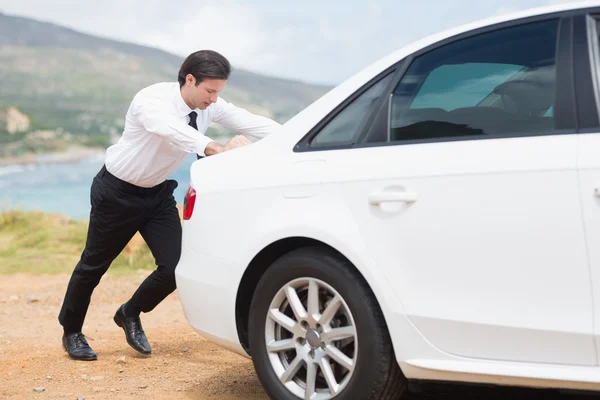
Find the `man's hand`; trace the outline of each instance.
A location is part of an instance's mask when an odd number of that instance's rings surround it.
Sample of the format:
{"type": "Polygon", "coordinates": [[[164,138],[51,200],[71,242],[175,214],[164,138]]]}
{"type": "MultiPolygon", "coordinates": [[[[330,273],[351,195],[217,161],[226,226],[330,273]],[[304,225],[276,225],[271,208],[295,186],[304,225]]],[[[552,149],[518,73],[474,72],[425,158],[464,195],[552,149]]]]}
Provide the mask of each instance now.
{"type": "Polygon", "coordinates": [[[213,155],[224,151],[224,146],[218,143],[213,141],[213,142],[208,143],[205,148],[204,153],[207,156],[213,155]]]}
{"type": "Polygon", "coordinates": [[[204,155],[208,156],[216,154],[239,147],[246,145],[251,143],[247,138],[242,135],[237,135],[224,145],[224,146],[216,142],[210,142],[206,147],[204,151],[204,155]]]}
{"type": "Polygon", "coordinates": [[[226,143],[224,147],[224,151],[225,151],[240,147],[251,143],[245,136],[241,135],[236,135],[235,137],[231,139],[228,143],[226,143]]]}

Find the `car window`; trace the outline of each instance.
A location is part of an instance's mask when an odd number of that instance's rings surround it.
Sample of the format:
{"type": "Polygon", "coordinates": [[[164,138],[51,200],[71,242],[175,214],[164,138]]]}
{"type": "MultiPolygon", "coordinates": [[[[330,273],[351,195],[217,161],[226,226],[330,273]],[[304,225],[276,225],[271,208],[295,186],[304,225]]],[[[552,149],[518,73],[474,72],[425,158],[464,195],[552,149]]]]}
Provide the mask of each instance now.
{"type": "Polygon", "coordinates": [[[348,145],[356,142],[361,130],[364,119],[368,117],[387,86],[390,82],[392,75],[391,73],[384,78],[380,80],[359,96],[335,117],[314,137],[310,144],[311,147],[338,145],[348,145]]]}
{"type": "Polygon", "coordinates": [[[440,139],[452,137],[475,138],[492,135],[496,137],[548,132],[554,131],[553,107],[554,103],[556,48],[558,19],[497,30],[457,41],[433,50],[415,58],[391,95],[390,106],[388,141],[406,141],[440,139]]]}
{"type": "Polygon", "coordinates": [[[492,92],[496,86],[506,81],[522,68],[523,66],[487,63],[466,63],[457,65],[442,65],[431,72],[425,80],[421,88],[418,92],[410,107],[411,109],[434,108],[442,108],[447,111],[459,108],[476,106],[492,92]]]}
{"type": "Polygon", "coordinates": [[[590,56],[592,59],[592,67],[596,75],[596,79],[600,79],[600,16],[595,16],[595,36],[592,40],[591,52],[590,56]]]}

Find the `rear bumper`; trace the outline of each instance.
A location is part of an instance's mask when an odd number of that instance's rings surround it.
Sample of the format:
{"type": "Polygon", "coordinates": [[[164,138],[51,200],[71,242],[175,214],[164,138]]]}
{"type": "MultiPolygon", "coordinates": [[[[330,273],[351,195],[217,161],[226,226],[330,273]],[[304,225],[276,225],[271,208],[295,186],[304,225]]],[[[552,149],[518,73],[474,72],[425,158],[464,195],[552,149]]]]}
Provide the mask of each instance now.
{"type": "Polygon", "coordinates": [[[237,280],[233,279],[235,268],[222,260],[199,253],[186,246],[184,241],[181,257],[175,272],[178,294],[185,315],[188,322],[200,335],[217,344],[241,355],[248,357],[241,345],[238,337],[235,318],[235,307],[237,292],[237,280]]]}

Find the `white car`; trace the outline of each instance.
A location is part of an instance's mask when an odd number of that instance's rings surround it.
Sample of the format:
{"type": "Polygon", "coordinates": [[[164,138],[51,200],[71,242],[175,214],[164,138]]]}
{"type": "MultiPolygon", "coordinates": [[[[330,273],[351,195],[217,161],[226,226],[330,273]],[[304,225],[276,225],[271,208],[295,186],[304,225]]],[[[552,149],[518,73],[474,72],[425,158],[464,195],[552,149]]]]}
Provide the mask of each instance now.
{"type": "Polygon", "coordinates": [[[600,0],[581,4],[568,3],[496,18],[454,29],[407,46],[353,76],[288,121],[280,132],[248,146],[195,162],[191,168],[191,184],[185,202],[182,256],[176,271],[178,293],[188,322],[201,335],[237,353],[252,358],[258,376],[269,396],[275,399],[400,399],[411,381],[447,381],[600,391],[600,63],[599,32],[600,0]]]}

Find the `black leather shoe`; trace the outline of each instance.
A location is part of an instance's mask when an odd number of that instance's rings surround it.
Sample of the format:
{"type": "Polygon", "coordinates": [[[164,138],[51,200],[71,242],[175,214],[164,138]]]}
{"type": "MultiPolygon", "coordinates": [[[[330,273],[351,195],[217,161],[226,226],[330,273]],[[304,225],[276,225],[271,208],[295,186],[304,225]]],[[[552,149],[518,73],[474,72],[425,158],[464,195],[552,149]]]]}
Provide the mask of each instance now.
{"type": "Polygon", "coordinates": [[[76,333],[63,334],[62,341],[63,348],[68,354],[71,359],[75,360],[79,360],[88,361],[97,360],[97,354],[92,350],[87,341],[84,335],[80,332],[76,333]]]}
{"type": "Polygon", "coordinates": [[[151,349],[146,336],[143,330],[139,316],[133,317],[127,317],[124,312],[124,305],[121,305],[114,316],[115,323],[124,330],[128,344],[135,350],[146,355],[151,353],[151,349]]]}

